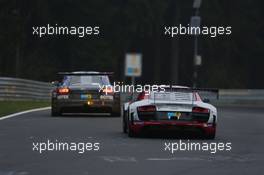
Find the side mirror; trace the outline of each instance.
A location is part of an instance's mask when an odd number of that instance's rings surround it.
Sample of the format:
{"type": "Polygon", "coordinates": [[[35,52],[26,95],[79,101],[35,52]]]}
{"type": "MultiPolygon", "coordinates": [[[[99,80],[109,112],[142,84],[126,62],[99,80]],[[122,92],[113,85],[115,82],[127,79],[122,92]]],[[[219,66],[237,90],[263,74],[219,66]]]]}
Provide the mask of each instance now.
{"type": "Polygon", "coordinates": [[[58,82],[60,81],[53,81],[50,83],[54,86],[58,87],[60,83],[58,82]]]}
{"type": "Polygon", "coordinates": [[[210,103],[210,100],[206,98],[202,100],[204,101],[202,102],[206,103],[210,103]]]}
{"type": "Polygon", "coordinates": [[[129,95],[128,97],[127,95],[126,101],[132,101],[132,99],[133,99],[131,95],[129,95]]]}
{"type": "Polygon", "coordinates": [[[133,101],[133,93],[127,93],[126,96],[126,101],[129,102],[133,101]]]}

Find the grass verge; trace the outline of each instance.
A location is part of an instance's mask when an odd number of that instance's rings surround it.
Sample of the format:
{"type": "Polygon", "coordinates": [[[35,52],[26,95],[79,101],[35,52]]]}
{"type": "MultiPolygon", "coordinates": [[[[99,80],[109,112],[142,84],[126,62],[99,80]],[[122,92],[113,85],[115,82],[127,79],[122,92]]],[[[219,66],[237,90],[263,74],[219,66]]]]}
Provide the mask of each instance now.
{"type": "Polygon", "coordinates": [[[50,106],[50,102],[48,101],[0,101],[0,117],[4,116],[18,112],[19,112],[32,109],[37,108],[47,107],[50,106]]]}

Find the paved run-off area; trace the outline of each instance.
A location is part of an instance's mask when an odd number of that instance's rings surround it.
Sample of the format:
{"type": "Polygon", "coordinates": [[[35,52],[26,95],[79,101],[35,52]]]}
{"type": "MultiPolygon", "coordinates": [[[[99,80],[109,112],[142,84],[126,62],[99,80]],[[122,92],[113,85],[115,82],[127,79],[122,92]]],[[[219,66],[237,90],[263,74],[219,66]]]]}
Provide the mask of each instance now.
{"type": "Polygon", "coordinates": [[[208,151],[175,151],[173,154],[164,150],[164,143],[178,143],[180,139],[166,138],[129,138],[121,132],[121,118],[113,118],[106,116],[78,116],[50,117],[50,111],[48,110],[30,113],[0,121],[0,175],[45,175],[50,174],[59,175],[116,174],[181,174],[187,175],[192,174],[257,174],[264,172],[264,152],[263,148],[264,142],[264,109],[256,108],[239,108],[223,107],[218,110],[219,115],[217,135],[216,139],[212,141],[208,140],[192,140],[189,142],[205,142],[209,143],[214,142],[232,143],[232,151],[219,151],[213,154],[208,151]],[[47,142],[47,140],[55,142],[72,142],[77,143],[81,142],[100,143],[100,148],[98,151],[94,150],[81,154],[76,151],[45,151],[41,154],[37,151],[33,151],[33,143],[42,142],[47,142]]]}

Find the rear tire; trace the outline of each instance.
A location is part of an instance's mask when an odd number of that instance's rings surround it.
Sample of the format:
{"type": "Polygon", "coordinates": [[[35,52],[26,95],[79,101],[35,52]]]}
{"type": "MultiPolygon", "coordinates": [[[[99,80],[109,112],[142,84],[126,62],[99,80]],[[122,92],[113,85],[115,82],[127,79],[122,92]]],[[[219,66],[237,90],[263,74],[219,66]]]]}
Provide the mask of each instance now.
{"type": "Polygon", "coordinates": [[[111,115],[111,117],[120,117],[121,113],[120,115],[120,112],[112,112],[111,115]]]}
{"type": "Polygon", "coordinates": [[[112,109],[111,116],[114,117],[120,117],[121,115],[121,109],[120,102],[120,98],[115,97],[115,101],[114,105],[112,109]]]}
{"type": "Polygon", "coordinates": [[[123,123],[122,121],[123,125],[123,133],[127,133],[127,118],[126,120],[127,116],[127,111],[126,113],[123,109],[123,117],[122,115],[123,119],[123,123]]]}
{"type": "Polygon", "coordinates": [[[137,137],[137,135],[128,125],[127,129],[128,127],[128,131],[126,132],[128,132],[128,136],[131,137],[137,137]]]}
{"type": "Polygon", "coordinates": [[[54,108],[53,106],[51,109],[51,115],[52,117],[56,117],[61,116],[61,113],[57,111],[59,111],[59,110],[54,108]]]}
{"type": "Polygon", "coordinates": [[[52,98],[51,101],[51,116],[54,117],[60,116],[61,114],[60,110],[57,106],[57,102],[56,98],[52,98]]]}
{"type": "Polygon", "coordinates": [[[135,133],[129,129],[128,132],[128,136],[134,138],[132,137],[136,137],[135,133]]]}

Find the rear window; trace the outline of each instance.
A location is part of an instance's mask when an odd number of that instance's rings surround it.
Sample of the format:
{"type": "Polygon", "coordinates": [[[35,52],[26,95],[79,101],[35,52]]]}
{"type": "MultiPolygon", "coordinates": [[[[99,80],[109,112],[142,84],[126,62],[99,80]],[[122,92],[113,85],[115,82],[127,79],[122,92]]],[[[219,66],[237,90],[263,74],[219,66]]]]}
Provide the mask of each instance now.
{"type": "Polygon", "coordinates": [[[110,85],[110,82],[108,76],[89,76],[83,75],[85,76],[65,76],[63,80],[63,85],[67,86],[72,85],[110,85]]]}

